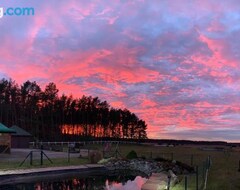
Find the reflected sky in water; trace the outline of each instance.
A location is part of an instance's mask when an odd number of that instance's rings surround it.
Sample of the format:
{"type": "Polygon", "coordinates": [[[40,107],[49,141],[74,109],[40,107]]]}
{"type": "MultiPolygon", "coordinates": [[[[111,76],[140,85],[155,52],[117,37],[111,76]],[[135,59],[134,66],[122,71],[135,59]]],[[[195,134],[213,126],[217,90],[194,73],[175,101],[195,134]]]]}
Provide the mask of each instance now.
{"type": "Polygon", "coordinates": [[[48,179],[41,181],[35,181],[33,182],[25,181],[21,183],[15,184],[11,184],[0,186],[0,190],[141,190],[141,186],[145,183],[147,179],[139,176],[136,177],[128,173],[122,173],[124,174],[119,174],[114,176],[110,175],[111,176],[103,176],[103,175],[83,177],[73,177],[69,179],[69,176],[64,179],[48,179]]]}
{"type": "Polygon", "coordinates": [[[141,190],[142,185],[148,180],[145,178],[143,178],[139,176],[138,176],[132,181],[133,180],[129,180],[125,183],[109,183],[108,179],[106,182],[106,190],[141,190]]]}

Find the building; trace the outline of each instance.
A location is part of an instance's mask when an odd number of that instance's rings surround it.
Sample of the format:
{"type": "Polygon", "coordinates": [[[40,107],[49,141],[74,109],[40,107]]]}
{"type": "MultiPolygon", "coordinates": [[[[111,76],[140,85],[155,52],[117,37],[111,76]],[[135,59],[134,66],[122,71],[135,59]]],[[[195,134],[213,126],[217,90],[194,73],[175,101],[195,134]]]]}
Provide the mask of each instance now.
{"type": "Polygon", "coordinates": [[[17,132],[13,134],[12,133],[11,146],[13,148],[29,148],[29,143],[32,137],[32,135],[23,129],[15,125],[10,128],[11,129],[15,131],[17,132]]]}
{"type": "Polygon", "coordinates": [[[0,124],[0,153],[10,153],[11,151],[11,134],[15,133],[16,131],[13,129],[11,129],[7,127],[1,123],[0,124]]]}

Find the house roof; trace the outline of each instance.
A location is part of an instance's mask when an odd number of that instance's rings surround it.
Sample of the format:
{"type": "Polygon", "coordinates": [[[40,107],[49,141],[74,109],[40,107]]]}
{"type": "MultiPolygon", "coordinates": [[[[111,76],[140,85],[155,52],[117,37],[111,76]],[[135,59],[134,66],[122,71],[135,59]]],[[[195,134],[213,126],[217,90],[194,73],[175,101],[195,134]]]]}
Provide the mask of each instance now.
{"type": "Polygon", "coordinates": [[[32,135],[23,129],[15,125],[13,125],[10,129],[14,130],[15,131],[17,132],[11,136],[32,136],[32,135]]]}
{"type": "Polygon", "coordinates": [[[17,132],[13,129],[11,129],[7,127],[1,123],[0,124],[0,133],[15,133],[17,132]]]}

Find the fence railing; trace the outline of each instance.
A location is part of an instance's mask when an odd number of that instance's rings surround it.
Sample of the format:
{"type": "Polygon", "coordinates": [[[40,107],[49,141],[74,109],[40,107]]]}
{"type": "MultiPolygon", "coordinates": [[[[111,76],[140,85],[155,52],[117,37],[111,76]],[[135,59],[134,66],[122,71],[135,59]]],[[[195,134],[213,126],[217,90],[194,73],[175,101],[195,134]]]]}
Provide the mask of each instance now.
{"type": "MultiPolygon", "coordinates": [[[[116,144],[139,144],[138,142],[126,141],[75,141],[59,142],[55,141],[55,142],[53,141],[49,142],[51,141],[46,141],[44,142],[30,142],[29,145],[34,147],[42,145],[60,145],[58,144],[62,145],[77,144],[77,143],[86,145],[87,144],[103,144],[107,143],[116,144]]],[[[143,142],[142,144],[144,144],[143,142]]]]}

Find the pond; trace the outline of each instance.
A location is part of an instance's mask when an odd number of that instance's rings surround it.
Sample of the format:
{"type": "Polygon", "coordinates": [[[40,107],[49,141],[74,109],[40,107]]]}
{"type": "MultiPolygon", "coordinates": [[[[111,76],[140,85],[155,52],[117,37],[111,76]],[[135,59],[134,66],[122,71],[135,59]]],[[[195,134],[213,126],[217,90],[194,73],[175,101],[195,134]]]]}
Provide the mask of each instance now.
{"type": "Polygon", "coordinates": [[[97,174],[92,174],[85,176],[79,175],[75,173],[71,173],[67,176],[63,176],[59,178],[49,178],[46,176],[41,179],[29,179],[29,178],[24,181],[24,179],[15,183],[14,182],[10,184],[0,185],[0,190],[141,190],[141,186],[145,183],[147,179],[141,174],[143,176],[136,176],[136,173],[129,171],[117,171],[119,172],[111,173],[107,172],[107,175],[97,174]]]}

